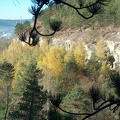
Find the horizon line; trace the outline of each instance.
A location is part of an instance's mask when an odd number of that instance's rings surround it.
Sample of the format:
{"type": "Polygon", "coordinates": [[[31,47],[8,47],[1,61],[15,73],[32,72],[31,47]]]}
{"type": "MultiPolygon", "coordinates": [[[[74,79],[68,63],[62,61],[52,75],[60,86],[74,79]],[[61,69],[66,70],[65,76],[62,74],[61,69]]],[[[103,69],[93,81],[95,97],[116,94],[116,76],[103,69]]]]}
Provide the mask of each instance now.
{"type": "MultiPolygon", "coordinates": [[[[18,19],[8,19],[0,18],[0,20],[20,20],[20,18],[18,19]]],[[[26,19],[21,19],[24,20],[32,20],[32,18],[24,18],[26,19]]]]}

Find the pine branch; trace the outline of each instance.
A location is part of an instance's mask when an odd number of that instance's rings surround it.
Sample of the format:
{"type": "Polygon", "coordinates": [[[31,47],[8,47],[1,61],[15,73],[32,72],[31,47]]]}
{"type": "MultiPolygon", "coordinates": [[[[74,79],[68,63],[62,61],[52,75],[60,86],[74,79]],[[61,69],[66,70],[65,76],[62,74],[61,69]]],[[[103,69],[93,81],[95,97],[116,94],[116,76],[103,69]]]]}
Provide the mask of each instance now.
{"type": "MultiPolygon", "coordinates": [[[[93,17],[96,14],[100,13],[102,10],[102,6],[108,5],[108,4],[110,0],[96,0],[95,2],[91,3],[88,4],[90,5],[84,5],[84,1],[80,0],[78,1],[78,5],[81,7],[77,7],[62,0],[55,0],[53,1],[57,4],[61,4],[61,3],[75,10],[78,14],[80,16],[85,19],[89,19],[93,17]],[[89,16],[86,16],[82,14],[80,10],[82,10],[83,9],[87,9],[90,14],[89,16]]],[[[20,40],[26,43],[31,46],[33,46],[36,44],[32,45],[33,42],[34,43],[38,43],[33,41],[35,41],[33,38],[32,40],[32,44],[31,42],[32,35],[35,31],[38,35],[43,36],[51,36],[55,34],[56,32],[60,30],[60,28],[59,30],[60,26],[52,26],[52,28],[53,32],[49,34],[42,34],[38,31],[37,27],[37,23],[38,17],[42,12],[42,9],[44,5],[49,5],[50,1],[48,0],[32,0],[32,2],[36,5],[32,6],[31,5],[31,9],[29,9],[29,11],[34,17],[34,21],[33,26],[30,32],[29,39],[28,41],[24,40],[20,40]]],[[[53,24],[56,25],[62,25],[60,24],[53,24]]]]}

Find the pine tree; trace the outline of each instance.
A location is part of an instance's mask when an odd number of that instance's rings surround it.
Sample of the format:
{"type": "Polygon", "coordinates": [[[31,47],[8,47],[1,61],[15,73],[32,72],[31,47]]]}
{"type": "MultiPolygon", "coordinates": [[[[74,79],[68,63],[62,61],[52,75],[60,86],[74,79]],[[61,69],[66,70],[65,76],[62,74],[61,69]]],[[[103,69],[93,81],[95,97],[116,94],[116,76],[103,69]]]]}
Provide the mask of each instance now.
{"type": "Polygon", "coordinates": [[[10,116],[15,119],[30,120],[42,120],[44,119],[42,114],[40,114],[42,109],[43,109],[43,106],[46,102],[46,92],[44,92],[42,91],[43,87],[38,85],[38,79],[40,71],[36,68],[36,64],[32,62],[28,65],[28,66],[25,71],[25,73],[23,77],[24,80],[25,78],[26,85],[26,89],[22,96],[21,100],[18,104],[17,110],[14,111],[10,113],[10,116]]]}
{"type": "Polygon", "coordinates": [[[0,64],[0,79],[1,79],[5,81],[10,83],[11,82],[13,78],[14,68],[12,64],[5,61],[1,66],[0,64]]]}
{"type": "Polygon", "coordinates": [[[14,75],[14,67],[10,62],[9,64],[6,60],[4,63],[0,65],[0,86],[1,84],[0,89],[0,94],[1,98],[0,99],[0,119],[2,119],[6,120],[7,118],[7,117],[9,110],[11,100],[12,96],[11,91],[11,85],[14,75]]]}

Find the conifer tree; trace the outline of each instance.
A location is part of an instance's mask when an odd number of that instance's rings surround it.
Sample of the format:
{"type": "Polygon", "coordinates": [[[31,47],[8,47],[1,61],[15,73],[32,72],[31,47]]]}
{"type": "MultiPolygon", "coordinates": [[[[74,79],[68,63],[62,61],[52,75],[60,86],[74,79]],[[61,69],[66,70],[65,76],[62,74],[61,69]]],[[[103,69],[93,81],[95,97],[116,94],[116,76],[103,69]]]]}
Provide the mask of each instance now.
{"type": "Polygon", "coordinates": [[[38,85],[38,79],[40,71],[36,67],[36,63],[32,62],[27,66],[27,67],[25,71],[25,73],[23,77],[23,79],[24,79],[26,83],[25,82],[26,86],[26,89],[21,98],[20,102],[18,103],[17,110],[14,110],[14,111],[10,113],[11,118],[15,119],[30,120],[44,120],[43,116],[41,112],[41,111],[43,108],[43,106],[46,102],[46,92],[44,92],[42,91],[43,87],[38,85]]]}
{"type": "Polygon", "coordinates": [[[0,89],[0,97],[1,95],[0,102],[0,119],[1,119],[5,118],[3,119],[5,120],[7,119],[8,111],[9,113],[10,102],[12,97],[11,92],[11,85],[14,75],[14,67],[10,62],[9,64],[6,60],[4,63],[0,65],[0,86],[1,84],[0,89]]]}

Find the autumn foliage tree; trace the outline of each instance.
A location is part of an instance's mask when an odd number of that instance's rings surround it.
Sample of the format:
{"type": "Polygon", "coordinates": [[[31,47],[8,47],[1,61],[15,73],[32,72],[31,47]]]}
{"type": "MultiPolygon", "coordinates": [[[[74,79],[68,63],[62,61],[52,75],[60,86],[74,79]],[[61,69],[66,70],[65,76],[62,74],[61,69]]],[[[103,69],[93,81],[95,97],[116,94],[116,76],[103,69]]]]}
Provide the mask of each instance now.
{"type": "Polygon", "coordinates": [[[97,42],[97,44],[96,48],[97,56],[98,60],[103,61],[107,60],[106,59],[105,52],[105,45],[104,41],[101,40],[97,42]]]}
{"type": "Polygon", "coordinates": [[[84,45],[81,43],[77,45],[74,51],[74,58],[76,62],[76,63],[78,66],[80,70],[84,70],[85,69],[86,61],[85,61],[87,57],[87,55],[84,45]]]}
{"type": "Polygon", "coordinates": [[[38,61],[40,62],[38,63],[41,68],[42,68],[43,65],[43,71],[45,72],[49,70],[52,75],[56,77],[59,76],[63,75],[62,74],[62,66],[61,55],[60,50],[56,47],[51,47],[48,53],[46,53],[46,54],[42,61],[38,61]]]}

